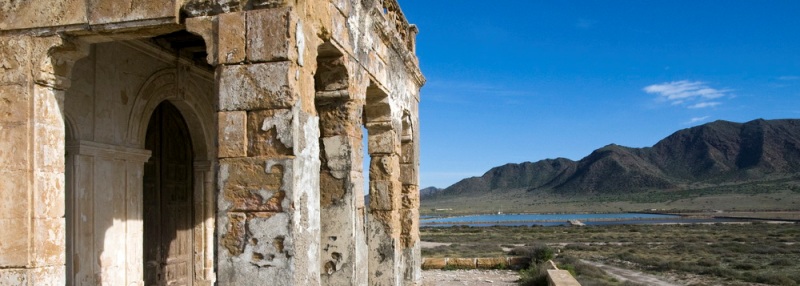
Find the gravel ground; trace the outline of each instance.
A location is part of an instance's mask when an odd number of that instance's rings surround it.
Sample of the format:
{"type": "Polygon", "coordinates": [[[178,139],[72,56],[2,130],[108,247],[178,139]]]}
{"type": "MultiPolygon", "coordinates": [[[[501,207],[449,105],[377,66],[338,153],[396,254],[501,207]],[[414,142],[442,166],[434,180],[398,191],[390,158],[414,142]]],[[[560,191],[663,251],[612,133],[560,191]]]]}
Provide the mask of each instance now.
{"type": "Polygon", "coordinates": [[[423,278],[423,286],[458,286],[499,285],[516,285],[515,281],[519,278],[517,272],[508,270],[454,270],[450,271],[436,270],[426,270],[422,272],[423,278]]]}

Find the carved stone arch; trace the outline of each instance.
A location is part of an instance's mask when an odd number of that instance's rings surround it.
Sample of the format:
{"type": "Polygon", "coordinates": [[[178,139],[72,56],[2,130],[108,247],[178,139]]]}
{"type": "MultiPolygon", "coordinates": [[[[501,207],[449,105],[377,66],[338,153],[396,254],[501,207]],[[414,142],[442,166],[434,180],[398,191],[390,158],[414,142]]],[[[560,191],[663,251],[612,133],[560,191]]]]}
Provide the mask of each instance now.
{"type": "Polygon", "coordinates": [[[166,68],[153,73],[143,84],[134,100],[128,119],[125,142],[130,147],[144,149],[148,126],[151,118],[157,107],[164,101],[168,101],[175,106],[187,125],[194,155],[193,178],[193,233],[194,271],[192,275],[195,282],[212,281],[214,276],[213,239],[215,221],[211,218],[215,217],[214,200],[214,189],[215,181],[214,166],[216,162],[216,113],[207,90],[203,89],[180,68],[166,68]]]}
{"type": "Polygon", "coordinates": [[[188,81],[183,81],[184,88],[179,87],[179,79],[178,70],[174,68],[168,68],[156,72],[147,79],[138,92],[129,116],[127,132],[125,141],[132,147],[143,148],[149,120],[155,109],[161,102],[168,100],[177,107],[187,124],[189,128],[194,150],[196,155],[196,161],[207,161],[215,158],[213,151],[213,139],[214,115],[213,108],[200,88],[188,81]]]}

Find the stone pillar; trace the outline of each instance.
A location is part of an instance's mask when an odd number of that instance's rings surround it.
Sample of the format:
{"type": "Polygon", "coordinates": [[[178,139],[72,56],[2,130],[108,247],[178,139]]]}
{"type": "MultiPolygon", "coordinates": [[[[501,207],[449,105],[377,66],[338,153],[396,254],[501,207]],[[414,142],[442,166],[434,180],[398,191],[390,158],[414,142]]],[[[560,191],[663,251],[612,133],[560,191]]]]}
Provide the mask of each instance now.
{"type": "Polygon", "coordinates": [[[403,280],[402,265],[401,227],[400,222],[402,185],[400,181],[400,139],[398,129],[392,122],[390,108],[388,102],[388,95],[372,85],[367,92],[367,103],[365,108],[368,137],[368,150],[371,158],[369,173],[370,201],[367,219],[367,237],[369,253],[369,285],[401,285],[403,280]]]}
{"type": "Polygon", "coordinates": [[[4,70],[0,76],[0,174],[4,179],[0,181],[0,261],[0,284],[17,285],[63,285],[65,281],[65,227],[64,214],[65,129],[62,112],[65,89],[69,87],[69,73],[75,60],[85,54],[82,50],[58,37],[0,36],[0,65],[4,70]]]}
{"type": "MultiPolygon", "coordinates": [[[[414,135],[418,134],[414,124],[410,113],[403,114],[402,123],[401,148],[402,152],[400,158],[400,180],[402,183],[402,202],[400,218],[401,220],[401,241],[403,252],[404,285],[421,285],[421,254],[419,230],[419,208],[420,204],[419,183],[419,145],[414,135]]],[[[419,118],[414,115],[413,118],[419,118]]]]}
{"type": "Polygon", "coordinates": [[[68,252],[67,281],[75,285],[93,285],[97,284],[116,285],[143,285],[143,228],[142,197],[144,166],[152,154],[149,150],[139,149],[87,141],[72,141],[66,145],[70,173],[68,198],[70,210],[68,215],[70,230],[66,239],[72,243],[68,252]]]}
{"type": "Polygon", "coordinates": [[[302,60],[297,51],[304,49],[301,39],[297,39],[301,25],[291,8],[274,8],[241,12],[233,12],[186,21],[190,30],[204,36],[207,45],[216,47],[216,82],[219,102],[218,119],[219,161],[217,211],[217,285],[319,285],[319,184],[319,135],[318,120],[313,114],[313,89],[305,93],[301,83],[309,79],[301,68],[302,60]]]}
{"type": "Polygon", "coordinates": [[[361,131],[362,103],[351,98],[348,90],[347,71],[341,61],[341,57],[335,58],[318,58],[318,68],[315,77],[316,94],[315,103],[317,112],[320,118],[320,156],[321,164],[320,175],[321,241],[321,281],[323,285],[365,285],[367,281],[366,241],[363,231],[364,219],[363,215],[364,201],[363,179],[361,131]]]}

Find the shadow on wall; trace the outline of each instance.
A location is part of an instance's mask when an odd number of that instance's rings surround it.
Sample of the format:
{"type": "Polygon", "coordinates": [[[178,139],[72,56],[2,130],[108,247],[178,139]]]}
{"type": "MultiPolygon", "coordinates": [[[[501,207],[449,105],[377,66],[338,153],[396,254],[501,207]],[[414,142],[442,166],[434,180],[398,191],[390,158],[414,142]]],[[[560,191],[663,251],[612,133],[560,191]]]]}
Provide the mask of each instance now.
{"type": "MultiPolygon", "coordinates": [[[[176,59],[177,52],[170,54],[153,47],[154,39],[92,44],[89,55],[73,65],[71,87],[66,91],[62,111],[66,122],[66,164],[65,172],[67,285],[125,285],[142,282],[141,272],[148,285],[157,281],[204,280],[212,272],[210,243],[213,239],[213,178],[211,174],[213,142],[213,107],[205,96],[210,94],[190,79],[186,67],[182,73],[175,67],[193,63],[194,59],[176,59]]],[[[185,33],[173,34],[175,38],[187,37],[185,33]]],[[[170,38],[160,37],[161,42],[169,44],[170,38]]]]}

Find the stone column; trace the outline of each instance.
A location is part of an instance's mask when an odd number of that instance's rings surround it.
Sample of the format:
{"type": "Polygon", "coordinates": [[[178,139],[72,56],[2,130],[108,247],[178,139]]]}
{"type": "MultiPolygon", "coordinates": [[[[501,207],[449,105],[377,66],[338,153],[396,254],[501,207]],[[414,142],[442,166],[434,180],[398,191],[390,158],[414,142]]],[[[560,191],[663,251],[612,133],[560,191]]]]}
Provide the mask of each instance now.
{"type": "Polygon", "coordinates": [[[368,150],[371,158],[369,173],[370,201],[367,219],[367,237],[369,253],[369,285],[401,285],[403,280],[402,273],[401,231],[400,218],[402,185],[400,181],[400,138],[397,126],[392,122],[388,96],[377,87],[371,86],[367,92],[367,103],[365,109],[368,134],[368,150]]]}
{"type": "Polygon", "coordinates": [[[362,152],[361,110],[363,105],[356,101],[350,99],[347,90],[338,90],[334,91],[316,91],[316,105],[320,120],[321,140],[320,200],[321,214],[321,280],[323,285],[362,285],[366,284],[366,252],[364,248],[366,244],[363,232],[363,198],[364,194],[361,156],[362,152]]]}
{"type": "Polygon", "coordinates": [[[319,285],[319,196],[319,176],[318,119],[313,116],[313,89],[307,92],[302,88],[310,75],[303,72],[300,53],[304,48],[302,42],[296,35],[302,35],[301,25],[291,8],[267,9],[226,13],[217,16],[186,20],[190,30],[204,36],[210,51],[216,50],[216,60],[210,55],[216,67],[216,81],[219,102],[218,109],[218,153],[219,161],[217,211],[217,285],[319,285]]]}
{"type": "Polygon", "coordinates": [[[419,144],[414,135],[419,133],[412,119],[418,117],[406,112],[402,119],[401,152],[400,163],[400,180],[402,183],[402,205],[400,217],[401,221],[401,242],[403,251],[404,285],[421,285],[421,253],[419,231],[419,208],[420,204],[419,185],[419,144]]]}
{"type": "Polygon", "coordinates": [[[0,270],[0,284],[21,285],[63,285],[65,281],[65,236],[64,205],[65,130],[62,112],[65,89],[69,87],[69,73],[75,60],[85,54],[82,50],[58,37],[0,36],[0,65],[4,70],[0,76],[0,174],[4,179],[0,181],[0,270]]]}

